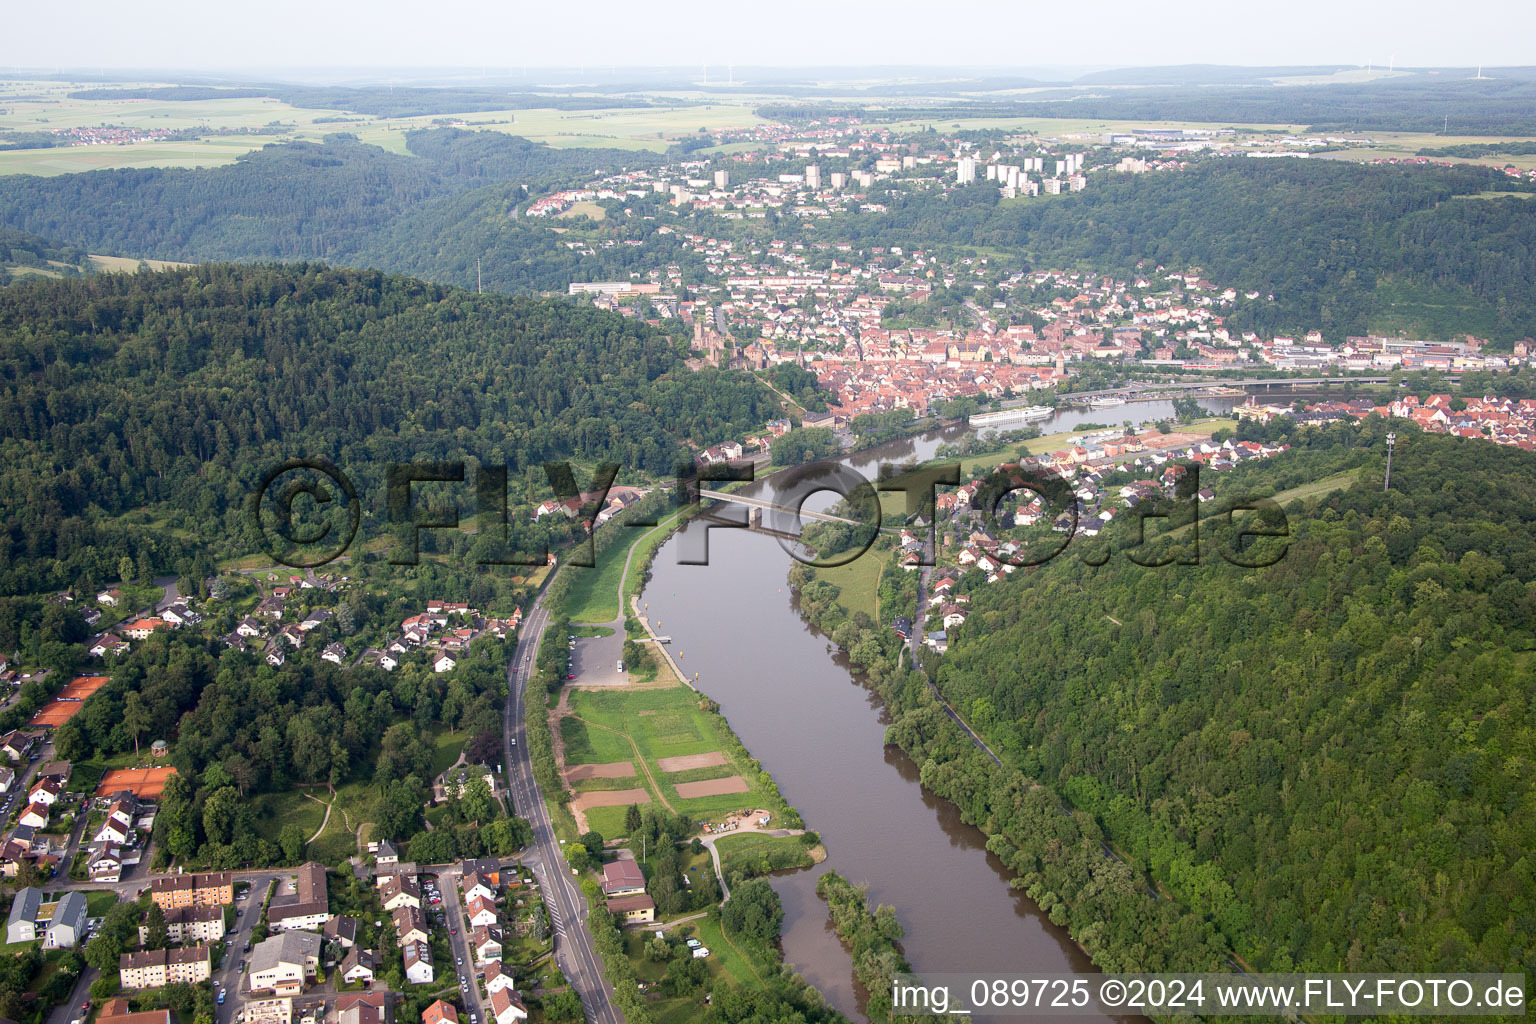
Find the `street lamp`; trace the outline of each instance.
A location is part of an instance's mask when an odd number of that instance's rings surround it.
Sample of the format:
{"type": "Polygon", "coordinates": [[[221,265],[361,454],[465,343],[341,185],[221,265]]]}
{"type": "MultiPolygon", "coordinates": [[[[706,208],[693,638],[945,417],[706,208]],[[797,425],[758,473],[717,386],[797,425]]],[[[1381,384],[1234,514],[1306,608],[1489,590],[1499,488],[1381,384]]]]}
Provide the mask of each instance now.
{"type": "Polygon", "coordinates": [[[1390,483],[1391,461],[1395,446],[1396,437],[1395,432],[1389,432],[1386,436],[1387,457],[1384,487],[1384,492],[1390,489],[1390,483]]]}

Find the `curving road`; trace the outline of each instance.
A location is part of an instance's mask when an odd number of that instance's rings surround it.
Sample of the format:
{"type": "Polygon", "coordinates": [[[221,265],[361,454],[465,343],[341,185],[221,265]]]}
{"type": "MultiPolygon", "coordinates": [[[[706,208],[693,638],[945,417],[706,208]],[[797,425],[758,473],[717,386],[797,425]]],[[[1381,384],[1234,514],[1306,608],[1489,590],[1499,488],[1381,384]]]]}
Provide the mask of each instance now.
{"type": "Polygon", "coordinates": [[[555,961],[582,1001],[586,1020],[598,1024],[622,1024],[623,1017],[613,1005],[611,988],[604,977],[587,922],[588,910],[586,899],[568,871],[533,772],[525,737],[523,685],[537,658],[538,647],[550,619],[541,592],[525,618],[507,678],[509,692],[504,733],[508,789],[517,812],[528,820],[533,830],[533,849],[539,853],[542,867],[539,877],[555,939],[555,961]]]}

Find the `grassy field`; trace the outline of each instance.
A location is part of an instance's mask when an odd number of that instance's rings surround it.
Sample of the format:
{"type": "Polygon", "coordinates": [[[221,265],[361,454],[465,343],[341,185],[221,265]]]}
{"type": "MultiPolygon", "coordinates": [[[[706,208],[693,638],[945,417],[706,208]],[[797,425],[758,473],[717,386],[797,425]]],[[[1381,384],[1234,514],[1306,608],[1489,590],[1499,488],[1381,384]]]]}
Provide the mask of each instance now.
{"type": "Polygon", "coordinates": [[[99,272],[136,272],[141,268],[141,264],[147,265],[149,269],[157,271],[189,267],[194,264],[172,261],[147,259],[142,260],[125,257],[94,255],[89,256],[90,264],[99,272]]]}
{"type": "Polygon", "coordinates": [[[561,571],[573,574],[572,584],[560,609],[575,622],[608,623],[619,616],[618,601],[619,586],[629,547],[622,543],[614,543],[597,556],[595,567],[567,566],[561,571]]]}
{"type": "Polygon", "coordinates": [[[566,219],[585,216],[595,220],[605,219],[606,211],[603,207],[594,201],[582,201],[574,204],[569,208],[559,214],[557,218],[566,219]]]}
{"type": "Polygon", "coordinates": [[[807,867],[812,863],[809,851],[799,836],[776,837],[757,833],[732,834],[716,839],[715,844],[721,858],[722,868],[727,878],[744,863],[756,862],[765,856],[773,857],[776,853],[781,858],[794,858],[807,867]]]}
{"type": "MultiPolygon", "coordinates": [[[[653,550],[669,536],[673,525],[685,510],[679,510],[664,518],[656,527],[648,529],[632,528],[635,536],[628,546],[621,542],[612,545],[598,555],[594,567],[566,566],[562,571],[575,574],[570,588],[560,610],[575,622],[608,623],[620,617],[619,595],[621,579],[626,562],[636,568],[643,564],[653,550]]],[[[632,570],[628,578],[622,579],[625,601],[639,590],[640,572],[632,570]]]]}
{"type": "Polygon", "coordinates": [[[1282,506],[1293,500],[1308,501],[1339,490],[1347,489],[1357,481],[1364,470],[1360,468],[1346,471],[1283,491],[1274,495],[1274,501],[1282,506]]]}
{"type": "MultiPolygon", "coordinates": [[[[573,787],[578,793],[589,789],[644,788],[659,805],[658,794],[671,808],[701,821],[747,807],[771,807],[777,804],[760,790],[756,774],[733,759],[731,736],[724,718],[700,706],[700,695],[684,685],[640,690],[598,689],[573,689],[568,700],[574,716],[561,721],[567,765],[623,761],[638,762],[633,779],[580,781],[573,787]],[[750,786],[749,792],[684,799],[677,794],[675,783],[740,775],[750,786]],[[658,758],[722,751],[732,764],[668,774],[657,765],[658,758]]],[[[624,806],[589,809],[586,813],[592,828],[606,836],[623,834],[624,806]]]]}
{"type": "Polygon", "coordinates": [[[432,772],[434,778],[452,766],[471,737],[469,733],[462,730],[452,733],[444,726],[436,726],[422,739],[432,748],[432,772]]]}
{"type": "MultiPolygon", "coordinates": [[[[260,794],[250,801],[254,812],[256,827],[263,837],[273,842],[277,841],[281,828],[288,823],[298,824],[304,831],[306,839],[317,830],[325,817],[325,807],[296,791],[260,794]]],[[[328,795],[320,791],[314,794],[322,799],[328,799],[328,795]]]]}
{"type": "MultiPolygon", "coordinates": [[[[879,621],[877,591],[879,579],[885,563],[893,556],[893,552],[871,550],[853,561],[837,567],[816,569],[816,577],[841,588],[838,602],[850,615],[863,610],[873,619],[879,621]]],[[[883,508],[883,515],[891,510],[883,508]]],[[[899,493],[895,499],[901,500],[899,493]]]]}

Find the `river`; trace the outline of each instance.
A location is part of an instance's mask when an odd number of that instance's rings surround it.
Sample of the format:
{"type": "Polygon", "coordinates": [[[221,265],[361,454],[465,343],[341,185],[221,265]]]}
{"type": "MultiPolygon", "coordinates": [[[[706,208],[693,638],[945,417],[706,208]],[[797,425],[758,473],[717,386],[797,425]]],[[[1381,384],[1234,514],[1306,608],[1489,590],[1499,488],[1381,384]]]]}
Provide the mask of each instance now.
{"type": "MultiPolygon", "coordinates": [[[[678,536],[660,549],[642,597],[653,625],[672,638],[672,652],[688,675],[697,672],[699,688],[719,702],[733,729],[779,784],[785,798],[825,840],[830,858],[812,870],[781,874],[772,881],[784,902],[783,950],[787,961],[852,1020],[864,1020],[849,958],[832,929],[826,907],[814,893],[818,876],[830,868],[868,887],[872,902],[892,904],[906,931],[903,950],[917,972],[1091,973],[1095,969],[1062,928],[1053,925],[1027,897],[1009,888],[1010,872],[986,850],[984,834],[961,821],[956,807],[921,789],[916,764],[883,741],[887,718],[880,704],[800,616],[785,577],[792,561],[775,540],[763,534],[719,528],[710,530],[708,566],[677,564],[678,536]]],[[[1173,415],[1171,403],[1147,402],[1106,409],[1067,411],[1039,425],[1043,433],[1070,430],[1083,423],[1151,420],[1173,415]]],[[[953,429],[881,446],[843,460],[872,479],[877,463],[931,458],[939,444],[964,432],[953,429]]],[[[836,496],[823,493],[807,502],[806,508],[826,507],[836,496]]],[[[1208,409],[1230,409],[1231,399],[1205,400],[1208,409]]]]}

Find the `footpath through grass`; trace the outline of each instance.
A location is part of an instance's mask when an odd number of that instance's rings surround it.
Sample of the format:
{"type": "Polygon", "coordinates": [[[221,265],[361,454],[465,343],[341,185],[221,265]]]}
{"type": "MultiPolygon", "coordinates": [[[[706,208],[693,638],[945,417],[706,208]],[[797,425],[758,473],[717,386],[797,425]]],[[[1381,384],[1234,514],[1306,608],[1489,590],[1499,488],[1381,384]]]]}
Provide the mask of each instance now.
{"type": "Polygon", "coordinates": [[[630,595],[639,593],[640,566],[644,565],[657,546],[664,541],[686,510],[680,508],[662,519],[657,526],[648,528],[611,524],[605,528],[625,530],[635,535],[630,543],[614,543],[598,554],[595,567],[584,567],[567,564],[561,571],[572,574],[572,581],[560,610],[574,622],[609,623],[621,615],[620,601],[621,584],[626,604],[630,595]],[[632,568],[626,579],[624,571],[627,561],[632,568]]]}

